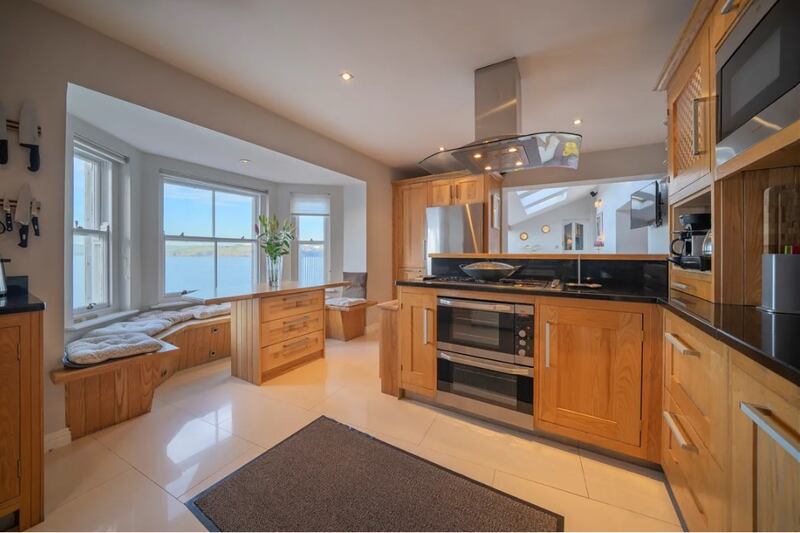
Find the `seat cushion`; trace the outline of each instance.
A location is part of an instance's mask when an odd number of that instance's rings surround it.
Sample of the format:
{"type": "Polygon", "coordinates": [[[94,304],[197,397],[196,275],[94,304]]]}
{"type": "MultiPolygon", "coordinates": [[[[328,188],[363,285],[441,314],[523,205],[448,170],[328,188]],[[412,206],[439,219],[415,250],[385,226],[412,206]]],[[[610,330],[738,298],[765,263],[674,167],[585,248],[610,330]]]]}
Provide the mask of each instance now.
{"type": "Polygon", "coordinates": [[[199,305],[186,308],[180,311],[190,313],[196,319],[204,319],[231,314],[230,313],[230,303],[225,303],[221,304],[199,305]]]}
{"type": "Polygon", "coordinates": [[[153,318],[146,318],[146,319],[118,322],[93,330],[86,334],[83,338],[97,337],[111,335],[118,335],[128,333],[139,333],[152,336],[157,334],[172,326],[171,322],[165,319],[153,318]]]}
{"type": "Polygon", "coordinates": [[[68,344],[65,351],[65,356],[70,362],[81,365],[100,363],[107,360],[154,352],[160,350],[162,346],[160,342],[142,333],[120,333],[122,334],[105,335],[79,339],[68,344]]]}
{"type": "Polygon", "coordinates": [[[366,293],[367,273],[365,272],[356,273],[352,272],[343,272],[343,281],[350,281],[350,286],[343,288],[341,297],[358,298],[366,298],[366,293]]]}

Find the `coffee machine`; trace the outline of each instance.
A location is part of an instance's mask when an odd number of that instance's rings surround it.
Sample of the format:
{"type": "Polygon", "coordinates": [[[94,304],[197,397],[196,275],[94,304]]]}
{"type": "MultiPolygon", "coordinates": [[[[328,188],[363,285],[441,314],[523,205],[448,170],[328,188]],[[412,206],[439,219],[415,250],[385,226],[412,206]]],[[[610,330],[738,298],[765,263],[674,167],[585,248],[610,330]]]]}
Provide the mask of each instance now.
{"type": "Polygon", "coordinates": [[[683,229],[672,233],[678,235],[670,244],[670,261],[686,269],[706,271],[711,269],[711,241],[711,213],[693,213],[680,215],[679,219],[683,229]]]}

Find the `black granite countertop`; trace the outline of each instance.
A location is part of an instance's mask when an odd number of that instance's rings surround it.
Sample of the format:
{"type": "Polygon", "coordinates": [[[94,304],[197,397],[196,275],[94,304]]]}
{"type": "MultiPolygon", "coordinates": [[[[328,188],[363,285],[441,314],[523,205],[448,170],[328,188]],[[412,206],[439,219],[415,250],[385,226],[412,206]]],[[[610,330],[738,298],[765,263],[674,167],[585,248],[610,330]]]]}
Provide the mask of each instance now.
{"type": "Polygon", "coordinates": [[[660,304],[708,334],[795,384],[800,385],[800,315],[774,314],[762,311],[754,306],[715,304],[687,294],[672,290],[666,295],[641,286],[631,287],[620,286],[578,290],[568,289],[554,291],[522,287],[428,280],[406,280],[395,282],[400,286],[412,286],[498,293],[627,301],[660,304]]]}
{"type": "Polygon", "coordinates": [[[676,291],[670,291],[669,296],[660,302],[664,307],[725,344],[797,385],[800,385],[800,315],[767,313],[754,306],[723,304],[716,304],[676,291]]]}
{"type": "Polygon", "coordinates": [[[0,297],[0,314],[10,314],[45,310],[45,303],[26,290],[23,290],[17,287],[9,286],[7,295],[0,297]]]}

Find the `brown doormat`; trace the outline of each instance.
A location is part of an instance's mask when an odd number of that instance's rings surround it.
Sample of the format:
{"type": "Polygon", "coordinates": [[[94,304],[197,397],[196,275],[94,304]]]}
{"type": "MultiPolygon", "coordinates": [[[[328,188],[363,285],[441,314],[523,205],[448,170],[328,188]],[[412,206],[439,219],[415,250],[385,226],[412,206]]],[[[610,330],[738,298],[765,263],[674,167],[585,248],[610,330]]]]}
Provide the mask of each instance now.
{"type": "Polygon", "coordinates": [[[215,531],[563,531],[563,517],[436,465],[328,418],[321,417],[189,501],[186,505],[208,529],[215,531]]]}

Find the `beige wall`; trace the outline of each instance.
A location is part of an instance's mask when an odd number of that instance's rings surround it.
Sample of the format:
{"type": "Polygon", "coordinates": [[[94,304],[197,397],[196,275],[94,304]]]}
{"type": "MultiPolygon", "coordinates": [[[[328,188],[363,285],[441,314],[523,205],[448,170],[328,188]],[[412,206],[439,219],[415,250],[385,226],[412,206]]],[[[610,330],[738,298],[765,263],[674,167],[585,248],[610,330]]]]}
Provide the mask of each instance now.
{"type": "MultiPolygon", "coordinates": [[[[28,249],[20,249],[10,235],[0,237],[0,256],[10,258],[9,275],[30,275],[31,290],[46,301],[45,324],[45,370],[57,367],[63,350],[64,181],[66,102],[66,85],[71,82],[258,144],[362,180],[367,183],[368,250],[369,294],[376,300],[388,299],[391,294],[391,181],[393,174],[390,168],[331,139],[310,131],[273,113],[98,33],[31,2],[20,0],[4,0],[0,9],[0,99],[10,114],[16,114],[22,101],[28,99],[36,105],[43,130],[41,171],[33,175],[26,170],[22,151],[16,147],[16,135],[11,135],[10,165],[0,168],[0,197],[16,197],[20,184],[30,182],[34,195],[44,203],[41,217],[42,237],[33,239],[28,249]]],[[[52,385],[45,379],[45,432],[51,432],[64,427],[63,389],[52,385]]],[[[264,64],[253,68],[270,68],[264,64]]]]}

